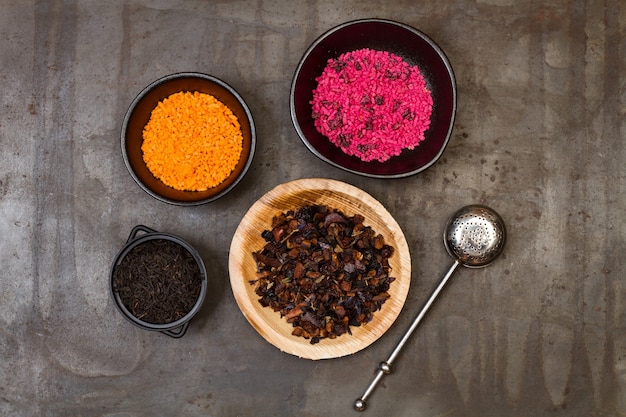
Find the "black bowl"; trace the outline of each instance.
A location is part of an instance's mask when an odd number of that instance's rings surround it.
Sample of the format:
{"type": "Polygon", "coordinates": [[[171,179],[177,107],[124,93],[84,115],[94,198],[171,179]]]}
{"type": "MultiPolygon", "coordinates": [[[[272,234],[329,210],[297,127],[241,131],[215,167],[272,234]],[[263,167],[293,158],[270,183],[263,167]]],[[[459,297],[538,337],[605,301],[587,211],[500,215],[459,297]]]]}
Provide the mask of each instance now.
{"type": "Polygon", "coordinates": [[[300,138],[310,151],[325,162],[347,171],[364,176],[380,178],[400,178],[416,174],[433,165],[443,153],[451,135],[455,118],[457,97],[455,77],[451,66],[443,51],[425,34],[405,24],[383,19],[362,19],[342,24],[326,32],[313,42],[300,61],[292,81],[290,96],[290,109],[292,122],[300,138]],[[346,154],[319,133],[314,125],[311,102],[314,90],[317,86],[316,78],[321,75],[329,59],[338,58],[341,54],[363,48],[382,50],[400,56],[411,65],[417,65],[424,78],[433,98],[433,107],[430,127],[425,133],[425,138],[414,150],[404,150],[400,155],[383,162],[364,162],[357,157],[346,154]]]}
{"type": "Polygon", "coordinates": [[[176,205],[191,206],[211,202],[223,196],[231,190],[241,181],[251,164],[256,144],[256,131],[251,112],[242,97],[229,85],[216,77],[199,73],[178,73],[163,77],[148,86],[133,100],[126,114],[122,125],[121,136],[122,155],[129,172],[137,184],[151,196],[161,201],[176,205]],[[152,112],[159,102],[171,95],[180,91],[205,93],[213,96],[227,106],[237,117],[241,126],[243,139],[243,150],[240,160],[228,178],[220,184],[204,191],[183,191],[172,188],[162,182],[151,173],[143,159],[141,147],[143,142],[143,130],[150,118],[152,112]]]}
{"type": "Polygon", "coordinates": [[[123,317],[136,326],[146,330],[160,332],[174,338],[180,338],[185,334],[189,325],[189,321],[198,313],[203,303],[207,293],[207,274],[205,264],[197,251],[187,242],[181,238],[173,234],[158,232],[148,227],[142,225],[138,225],[133,228],[125,245],[118,253],[114,259],[110,273],[110,292],[116,307],[123,317]],[[201,284],[200,293],[193,307],[184,316],[177,320],[169,323],[160,324],[150,323],[134,316],[124,304],[114,285],[114,275],[115,269],[134,248],[152,240],[164,240],[172,242],[184,248],[194,259],[198,266],[202,277],[201,284]]]}

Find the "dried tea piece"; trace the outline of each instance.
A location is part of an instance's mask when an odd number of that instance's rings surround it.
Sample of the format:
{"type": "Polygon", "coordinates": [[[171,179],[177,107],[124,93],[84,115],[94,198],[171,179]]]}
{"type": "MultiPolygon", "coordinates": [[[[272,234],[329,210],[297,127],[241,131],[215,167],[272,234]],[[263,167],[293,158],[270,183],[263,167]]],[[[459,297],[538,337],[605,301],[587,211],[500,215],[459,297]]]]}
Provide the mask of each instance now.
{"type": "Polygon", "coordinates": [[[357,214],[350,217],[338,210],[322,205],[306,205],[298,209],[281,213],[272,219],[271,230],[266,230],[261,234],[266,243],[262,249],[252,253],[257,267],[257,278],[250,281],[262,305],[280,313],[293,327],[292,335],[310,339],[310,343],[314,344],[325,338],[333,338],[351,332],[349,327],[367,324],[390,296],[388,291],[395,278],[390,276],[391,268],[388,261],[394,252],[393,247],[385,243],[383,236],[364,224],[364,216],[357,214]]]}

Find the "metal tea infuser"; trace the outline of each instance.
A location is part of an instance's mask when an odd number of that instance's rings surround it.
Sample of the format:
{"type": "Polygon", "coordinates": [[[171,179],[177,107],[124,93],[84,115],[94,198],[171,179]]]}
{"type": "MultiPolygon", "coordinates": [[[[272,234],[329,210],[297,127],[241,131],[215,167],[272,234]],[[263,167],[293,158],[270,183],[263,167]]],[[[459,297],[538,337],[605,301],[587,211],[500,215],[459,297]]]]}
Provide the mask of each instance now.
{"type": "Polygon", "coordinates": [[[480,205],[469,205],[460,209],[450,218],[444,230],[444,241],[447,252],[454,258],[454,262],[448,271],[437,286],[411,325],[388,358],[379,364],[378,370],[374,378],[364,393],[354,404],[354,409],[358,411],[365,411],[367,400],[384,375],[390,374],[392,364],[446,284],[460,265],[470,268],[478,268],[487,266],[499,256],[503,249],[506,237],[505,225],[498,213],[488,207],[480,205]]]}

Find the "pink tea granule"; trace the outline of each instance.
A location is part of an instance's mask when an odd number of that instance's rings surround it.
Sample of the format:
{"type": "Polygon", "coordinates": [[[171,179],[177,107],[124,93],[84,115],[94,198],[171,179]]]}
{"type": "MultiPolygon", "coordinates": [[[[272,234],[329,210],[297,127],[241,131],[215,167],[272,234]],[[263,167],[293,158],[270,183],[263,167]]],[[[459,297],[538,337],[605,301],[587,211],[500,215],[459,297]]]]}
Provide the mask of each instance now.
{"type": "Polygon", "coordinates": [[[433,103],[431,94],[418,67],[410,65],[397,55],[384,51],[379,51],[365,48],[342,54],[336,59],[329,59],[322,74],[316,78],[318,85],[313,92],[312,107],[312,115],[316,129],[344,152],[367,162],[376,160],[382,162],[400,154],[403,149],[414,149],[424,138],[424,133],[429,129],[433,103]]]}

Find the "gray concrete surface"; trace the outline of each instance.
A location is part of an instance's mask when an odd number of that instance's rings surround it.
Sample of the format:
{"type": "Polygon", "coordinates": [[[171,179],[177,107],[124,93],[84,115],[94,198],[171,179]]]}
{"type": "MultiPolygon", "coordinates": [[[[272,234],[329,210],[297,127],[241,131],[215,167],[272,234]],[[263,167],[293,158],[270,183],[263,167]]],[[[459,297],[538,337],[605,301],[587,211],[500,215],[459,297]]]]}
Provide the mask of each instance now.
{"type": "Polygon", "coordinates": [[[503,257],[485,270],[460,270],[399,359],[395,370],[373,395],[366,416],[626,416],[626,291],[625,274],[626,132],[626,4],[618,0],[329,1],[39,1],[3,0],[0,4],[0,236],[0,416],[357,416],[350,406],[369,382],[377,363],[387,356],[451,261],[440,239],[443,226],[451,212],[468,203],[486,203],[503,214],[510,236],[503,257]],[[240,313],[229,286],[227,265],[229,242],[244,212],[272,186],[294,179],[319,176],[342,180],[362,188],[385,204],[404,230],[412,252],[413,280],[407,303],[396,324],[380,340],[359,353],[340,359],[311,361],[284,354],[261,338],[240,313]],[[312,155],[299,141],[289,119],[288,98],[291,77],[302,53],[317,36],[336,24],[365,16],[400,20],[429,34],[446,51],[457,76],[459,101],[453,137],[442,159],[425,173],[399,180],[368,179],[334,169],[312,155]],[[119,134],[122,118],[133,97],[154,79],[178,71],[200,71],[216,75],[233,85],[249,103],[258,125],[258,150],[248,175],[231,194],[211,204],[192,208],[170,206],[152,199],[131,180],[120,156],[119,134]],[[107,291],[110,263],[134,226],[140,223],[184,237],[198,248],[210,271],[209,297],[182,340],[132,327],[115,309],[107,291]]]}

